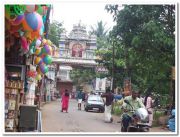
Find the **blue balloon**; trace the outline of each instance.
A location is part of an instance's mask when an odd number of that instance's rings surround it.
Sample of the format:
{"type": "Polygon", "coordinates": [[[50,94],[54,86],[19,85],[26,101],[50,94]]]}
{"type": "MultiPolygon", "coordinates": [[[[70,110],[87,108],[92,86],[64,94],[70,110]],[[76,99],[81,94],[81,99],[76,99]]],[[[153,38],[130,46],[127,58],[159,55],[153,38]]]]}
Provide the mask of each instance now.
{"type": "Polygon", "coordinates": [[[36,18],[34,13],[32,12],[33,13],[28,13],[25,17],[26,20],[28,25],[34,30],[36,30],[38,27],[38,22],[37,18],[36,18]]]}

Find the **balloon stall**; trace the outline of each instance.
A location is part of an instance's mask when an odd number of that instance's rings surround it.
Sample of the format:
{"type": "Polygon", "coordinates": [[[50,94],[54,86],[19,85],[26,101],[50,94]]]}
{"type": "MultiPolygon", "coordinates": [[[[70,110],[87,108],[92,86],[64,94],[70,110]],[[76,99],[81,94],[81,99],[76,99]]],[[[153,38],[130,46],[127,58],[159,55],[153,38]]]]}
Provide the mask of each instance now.
{"type": "MultiPolygon", "coordinates": [[[[42,91],[39,85],[41,85],[41,82],[38,82],[49,72],[48,68],[52,61],[52,51],[53,53],[52,42],[49,40],[44,38],[45,30],[45,26],[44,26],[46,19],[48,9],[52,9],[47,5],[22,5],[24,4],[16,5],[10,4],[5,6],[5,55],[6,59],[5,61],[5,65],[12,64],[10,71],[14,67],[18,66],[18,73],[11,73],[17,75],[18,81],[13,78],[13,83],[7,84],[14,87],[10,87],[13,94],[13,98],[16,97],[13,101],[14,102],[12,106],[14,106],[13,110],[14,114],[19,113],[20,107],[20,103],[25,104],[29,107],[29,106],[33,105],[37,105],[42,100],[37,100],[37,98],[42,91]],[[19,73],[19,68],[21,69],[19,73]]],[[[15,117],[10,119],[7,115],[5,119],[5,123],[9,123],[6,121],[12,120],[12,123],[18,123],[14,121],[18,121],[21,117],[21,113],[15,117]]],[[[19,131],[19,126],[15,124],[11,124],[11,131],[19,131]]],[[[8,102],[12,100],[9,95],[10,91],[5,87],[5,93],[8,93],[8,100],[5,101],[8,102]]],[[[5,130],[9,131],[9,125],[5,125],[5,130]]],[[[10,105],[5,105],[8,106],[7,113],[6,114],[9,114],[9,109],[8,111],[10,105]]],[[[36,120],[41,122],[41,118],[38,117],[36,120]]],[[[26,133],[30,128],[25,129],[24,129],[26,133]]],[[[6,83],[12,79],[6,81],[6,83]]],[[[41,86],[42,89],[45,87],[41,86]]],[[[34,113],[30,111],[29,113],[34,113]]]]}
{"type": "MultiPolygon", "coordinates": [[[[36,74],[33,70],[26,73],[27,77],[33,78],[37,80],[41,80],[41,79],[48,71],[48,67],[52,62],[52,56],[51,58],[52,52],[52,42],[49,40],[44,38],[44,26],[47,12],[49,5],[5,5],[5,24],[8,24],[5,29],[6,33],[9,37],[14,37],[18,39],[19,39],[21,46],[21,54],[19,55],[24,55],[28,56],[33,55],[34,57],[34,64],[36,67],[36,74]]],[[[8,39],[7,38],[6,42],[6,46],[5,48],[9,49],[11,45],[8,39]]]]}

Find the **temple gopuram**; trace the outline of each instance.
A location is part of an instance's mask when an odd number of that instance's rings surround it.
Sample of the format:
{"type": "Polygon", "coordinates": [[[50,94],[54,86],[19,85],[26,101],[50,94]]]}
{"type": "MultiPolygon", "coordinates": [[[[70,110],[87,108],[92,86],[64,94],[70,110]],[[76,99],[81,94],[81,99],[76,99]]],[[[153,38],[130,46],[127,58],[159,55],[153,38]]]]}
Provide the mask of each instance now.
{"type": "Polygon", "coordinates": [[[74,68],[83,68],[81,67],[89,68],[93,68],[95,69],[98,64],[95,61],[96,56],[95,55],[95,50],[97,49],[96,42],[96,36],[94,35],[89,36],[87,33],[86,28],[83,24],[82,26],[80,23],[78,25],[74,25],[72,30],[68,36],[64,33],[61,34],[60,38],[59,47],[56,51],[56,53],[54,57],[53,58],[53,62],[58,64],[59,68],[57,75],[57,90],[59,89],[60,94],[66,89],[68,89],[70,91],[75,92],[76,89],[73,86],[72,80],[70,78],[70,71],[74,68]]]}

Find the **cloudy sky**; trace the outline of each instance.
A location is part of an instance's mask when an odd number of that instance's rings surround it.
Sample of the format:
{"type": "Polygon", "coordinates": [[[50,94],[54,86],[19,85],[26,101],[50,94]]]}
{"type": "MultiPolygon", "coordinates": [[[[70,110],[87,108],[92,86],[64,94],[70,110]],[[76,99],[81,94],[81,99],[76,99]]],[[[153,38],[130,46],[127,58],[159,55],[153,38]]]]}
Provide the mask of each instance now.
{"type": "Polygon", "coordinates": [[[106,4],[105,2],[55,2],[57,3],[53,4],[53,10],[51,11],[51,15],[50,19],[52,20],[56,20],[60,22],[63,22],[63,25],[69,33],[72,30],[73,24],[78,24],[81,20],[81,23],[85,25],[87,28],[88,31],[90,26],[94,26],[98,23],[97,22],[102,20],[104,24],[105,22],[107,28],[112,28],[112,27],[115,23],[113,22],[113,18],[111,14],[109,13],[104,9],[106,4]]]}

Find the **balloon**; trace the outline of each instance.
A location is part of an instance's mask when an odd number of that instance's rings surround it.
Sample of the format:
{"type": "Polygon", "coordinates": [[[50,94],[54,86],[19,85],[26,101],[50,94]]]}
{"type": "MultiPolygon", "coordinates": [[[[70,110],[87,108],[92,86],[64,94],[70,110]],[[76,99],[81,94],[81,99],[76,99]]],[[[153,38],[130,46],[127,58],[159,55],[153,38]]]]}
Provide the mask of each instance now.
{"type": "Polygon", "coordinates": [[[42,50],[42,53],[50,55],[52,51],[52,48],[50,46],[46,45],[45,44],[42,50]]]}
{"type": "Polygon", "coordinates": [[[42,37],[44,33],[44,23],[40,29],[39,33],[42,37]]]}
{"type": "Polygon", "coordinates": [[[48,72],[48,67],[46,65],[42,64],[40,64],[39,68],[40,66],[40,71],[44,74],[48,72]]]}
{"type": "Polygon", "coordinates": [[[35,64],[38,65],[42,63],[42,61],[41,57],[36,57],[34,61],[35,64]]]}
{"type": "Polygon", "coordinates": [[[42,78],[40,74],[37,74],[36,76],[36,80],[41,80],[42,78]]]}
{"type": "Polygon", "coordinates": [[[20,14],[22,15],[19,15],[12,21],[11,22],[12,25],[17,25],[21,24],[24,18],[24,14],[20,14]]]}
{"type": "Polygon", "coordinates": [[[39,47],[41,44],[41,42],[38,38],[36,41],[36,47],[39,47]]]}
{"type": "Polygon", "coordinates": [[[35,48],[36,42],[36,40],[33,40],[30,45],[31,48],[35,48]]]}
{"type": "Polygon", "coordinates": [[[31,56],[34,52],[33,49],[30,49],[29,53],[30,53],[31,56]]]}
{"type": "Polygon", "coordinates": [[[35,5],[27,5],[26,7],[26,11],[29,12],[34,12],[35,10],[35,5]]]}
{"type": "Polygon", "coordinates": [[[31,34],[31,38],[34,39],[39,39],[40,37],[39,30],[35,31],[32,31],[31,34]]]}
{"type": "Polygon", "coordinates": [[[47,40],[45,39],[43,39],[42,42],[44,44],[46,44],[47,40]]]}
{"type": "Polygon", "coordinates": [[[5,15],[6,19],[8,19],[10,21],[16,20],[15,19],[17,15],[14,11],[14,8],[13,7],[9,5],[5,5],[5,15]]]}
{"type": "Polygon", "coordinates": [[[51,56],[47,55],[43,58],[43,62],[47,65],[51,64],[52,63],[52,59],[51,56]]]}
{"type": "Polygon", "coordinates": [[[43,74],[41,71],[39,66],[37,66],[36,71],[37,69],[37,73],[41,75],[42,74],[43,74]]]}
{"type": "MultiPolygon", "coordinates": [[[[12,5],[11,7],[13,7],[15,13],[18,15],[24,14],[25,10],[26,10],[26,6],[24,5],[12,5]]],[[[11,8],[11,9],[12,9],[13,8],[11,8]]]]}
{"type": "Polygon", "coordinates": [[[41,52],[41,48],[37,48],[36,50],[35,48],[35,55],[40,55],[41,52]]]}
{"type": "Polygon", "coordinates": [[[38,6],[37,11],[40,15],[43,15],[43,10],[42,6],[38,6]]]}
{"type": "Polygon", "coordinates": [[[51,46],[52,44],[53,43],[49,40],[47,40],[47,44],[51,46]]]}
{"type": "Polygon", "coordinates": [[[27,8],[23,5],[5,5],[5,17],[10,21],[11,21],[15,20],[18,15],[20,15],[24,14],[24,12],[26,9],[27,8]]]}
{"type": "Polygon", "coordinates": [[[24,51],[30,50],[29,49],[29,45],[26,38],[24,37],[25,36],[21,37],[21,44],[24,51]]]}
{"type": "Polygon", "coordinates": [[[30,31],[34,31],[39,30],[42,26],[43,23],[41,15],[37,14],[39,13],[33,12],[31,13],[27,13],[25,16],[25,18],[23,22],[22,23],[24,30],[30,31]]]}

